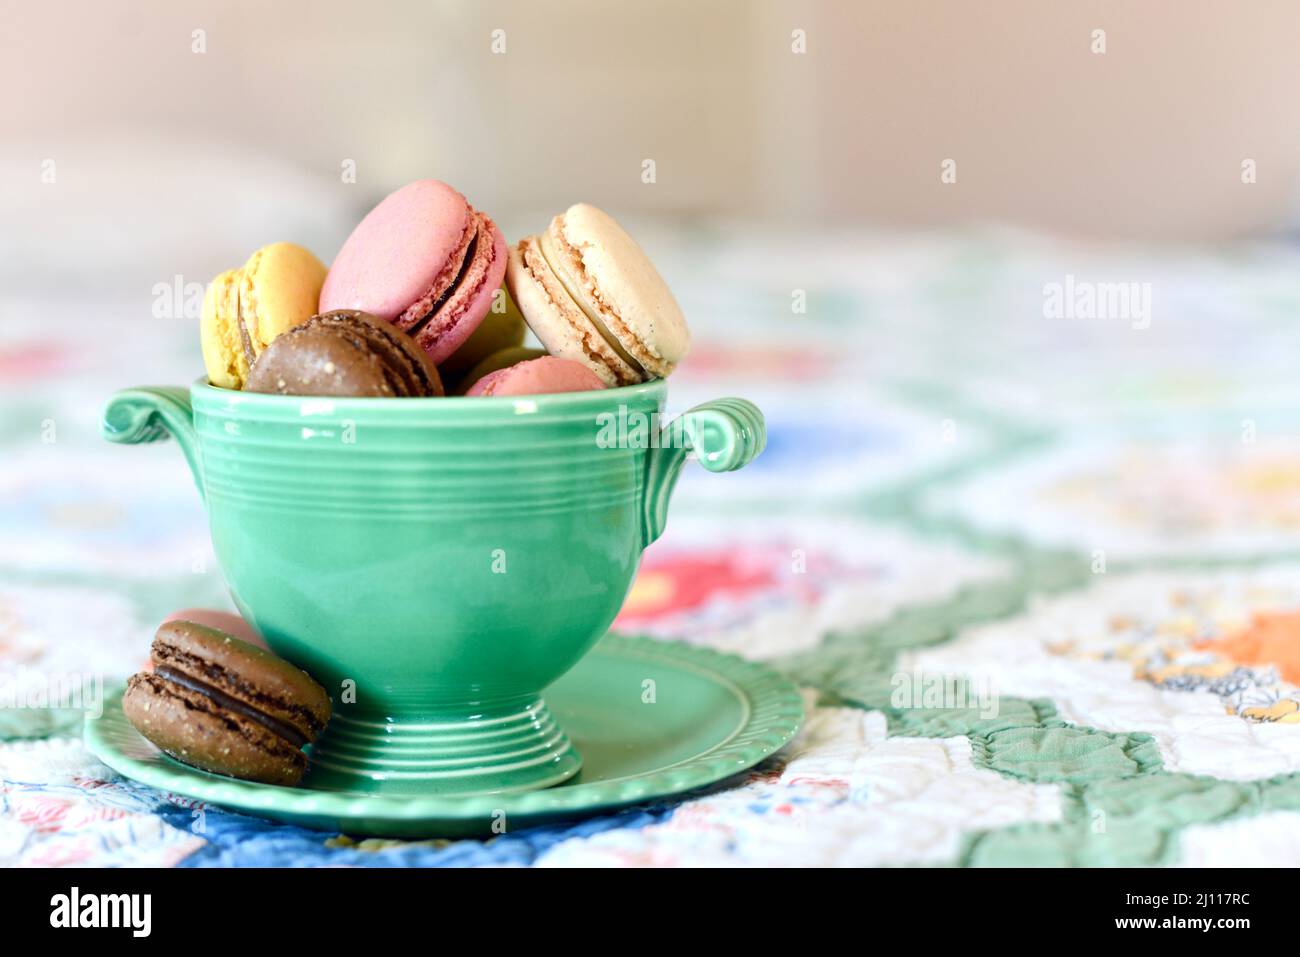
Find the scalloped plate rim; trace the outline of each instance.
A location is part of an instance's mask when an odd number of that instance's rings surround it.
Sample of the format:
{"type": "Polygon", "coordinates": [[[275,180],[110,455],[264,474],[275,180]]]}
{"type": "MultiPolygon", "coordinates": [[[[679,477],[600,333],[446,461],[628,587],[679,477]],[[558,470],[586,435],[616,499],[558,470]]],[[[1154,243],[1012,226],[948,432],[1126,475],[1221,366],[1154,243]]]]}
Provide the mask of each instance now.
{"type": "MultiPolygon", "coordinates": [[[[155,752],[148,759],[128,755],[111,737],[125,722],[120,710],[120,690],[107,696],[104,717],[112,719],[111,726],[88,716],[83,730],[86,747],[94,756],[125,778],[178,795],[197,799],[231,810],[277,820],[322,817],[359,825],[352,833],[390,833],[390,828],[374,829],[367,822],[401,825],[409,823],[432,835],[441,824],[487,823],[502,808],[508,816],[559,816],[591,813],[673,796],[720,782],[747,769],[779,750],[795,736],[804,721],[804,705],[795,684],[765,665],[722,652],[677,641],[611,634],[602,639],[588,655],[649,658],[659,665],[684,668],[747,696],[749,706],[745,719],[728,736],[688,759],[640,774],[533,791],[422,797],[305,790],[231,779],[184,766],[155,752]]],[[[134,734],[140,744],[147,744],[128,724],[122,733],[134,734]]]]}

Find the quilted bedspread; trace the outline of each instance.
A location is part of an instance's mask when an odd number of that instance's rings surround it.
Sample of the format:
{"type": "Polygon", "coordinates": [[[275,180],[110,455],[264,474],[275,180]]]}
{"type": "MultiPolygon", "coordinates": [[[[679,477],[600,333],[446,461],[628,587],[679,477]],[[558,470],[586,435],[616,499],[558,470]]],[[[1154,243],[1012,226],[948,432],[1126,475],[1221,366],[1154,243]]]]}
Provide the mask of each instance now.
{"type": "MultiPolygon", "coordinates": [[[[1085,246],[1002,230],[919,237],[857,233],[783,235],[722,224],[646,235],[693,323],[694,353],[671,380],[673,409],[729,393],[753,399],[768,416],[769,446],[753,467],[730,476],[685,472],[665,536],[649,550],[616,630],[700,643],[769,663],[805,689],[807,725],[787,748],[726,789],[479,841],[372,841],[285,826],[209,807],[197,829],[194,802],[117,777],[82,748],[79,715],[52,708],[0,708],[0,865],[1300,865],[1300,380],[1293,371],[1300,300],[1300,252],[1281,244],[1209,250],[1085,246]],[[1105,299],[1112,283],[1134,284],[1131,300],[1105,299]]],[[[107,394],[129,384],[190,381],[201,369],[193,317],[159,318],[148,299],[110,303],[0,300],[0,679],[13,691],[52,672],[93,672],[120,681],[145,659],[153,629],[167,612],[191,606],[230,607],[183,457],[169,443],[126,449],[99,440],[96,419],[107,394]]]]}

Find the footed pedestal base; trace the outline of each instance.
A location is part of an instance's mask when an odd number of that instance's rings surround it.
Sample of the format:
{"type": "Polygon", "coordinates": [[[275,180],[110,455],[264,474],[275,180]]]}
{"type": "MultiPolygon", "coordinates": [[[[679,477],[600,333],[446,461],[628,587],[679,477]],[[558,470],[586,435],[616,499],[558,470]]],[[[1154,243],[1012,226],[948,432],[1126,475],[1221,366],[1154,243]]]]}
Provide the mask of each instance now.
{"type": "Polygon", "coordinates": [[[309,749],[311,766],[305,786],[315,789],[391,794],[456,796],[537,789],[561,783],[580,771],[581,758],[540,698],[527,706],[478,714],[459,720],[447,719],[409,720],[349,714],[345,705],[334,715],[325,733],[309,749]]]}

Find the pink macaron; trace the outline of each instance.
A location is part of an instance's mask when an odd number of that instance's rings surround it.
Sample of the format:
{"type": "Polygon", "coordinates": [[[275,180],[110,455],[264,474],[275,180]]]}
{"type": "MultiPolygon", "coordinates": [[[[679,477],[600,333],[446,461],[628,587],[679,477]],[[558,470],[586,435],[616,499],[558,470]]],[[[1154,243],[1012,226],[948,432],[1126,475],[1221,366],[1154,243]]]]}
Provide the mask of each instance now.
{"type": "Polygon", "coordinates": [[[411,335],[436,364],[451,355],[472,333],[490,309],[495,291],[501,286],[508,259],[504,238],[491,218],[473,208],[459,192],[437,180],[419,180],[386,196],[356,227],[339,252],[326,277],[319,301],[320,313],[341,309],[361,310],[391,322],[411,335]]]}
{"type": "Polygon", "coordinates": [[[467,396],[513,396],[584,391],[603,389],[607,386],[598,375],[579,362],[550,356],[543,356],[495,371],[478,380],[467,392],[467,396]]]}

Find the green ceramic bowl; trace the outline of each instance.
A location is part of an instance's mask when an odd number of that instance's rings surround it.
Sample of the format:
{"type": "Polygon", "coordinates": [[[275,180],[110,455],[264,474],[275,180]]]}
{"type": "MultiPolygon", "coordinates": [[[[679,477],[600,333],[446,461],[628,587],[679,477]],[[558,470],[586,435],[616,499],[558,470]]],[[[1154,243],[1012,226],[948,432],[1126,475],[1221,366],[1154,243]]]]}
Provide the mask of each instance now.
{"type": "Polygon", "coordinates": [[[335,718],[312,750],[315,782],[342,789],[425,794],[466,794],[543,787],[575,775],[581,759],[542,701],[540,692],[571,668],[606,630],[626,597],[642,551],[663,529],[669,496],[689,450],[712,472],[739,469],[761,451],[765,438],[762,415],[744,399],[722,399],[694,408],[663,428],[658,420],[667,390],[662,382],[602,391],[516,398],[341,399],[276,396],[218,389],[200,381],[189,388],[139,388],[118,392],[106,406],[101,430],[111,442],[140,443],[174,435],[188,461],[207,507],[215,552],[239,610],[277,651],[325,684],[335,701],[335,718]]]}

